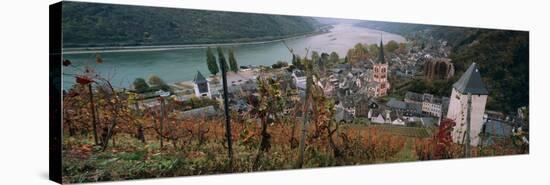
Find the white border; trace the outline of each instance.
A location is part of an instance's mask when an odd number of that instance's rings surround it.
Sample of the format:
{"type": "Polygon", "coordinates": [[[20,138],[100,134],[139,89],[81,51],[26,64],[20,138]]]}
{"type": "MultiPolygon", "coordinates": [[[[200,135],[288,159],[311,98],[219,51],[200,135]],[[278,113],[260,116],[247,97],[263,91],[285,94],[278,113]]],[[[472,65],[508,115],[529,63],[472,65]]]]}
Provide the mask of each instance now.
{"type": "MultiPolygon", "coordinates": [[[[549,97],[548,72],[550,65],[547,55],[550,48],[548,16],[549,6],[542,1],[537,2],[523,1],[492,1],[464,0],[448,2],[437,0],[403,0],[399,1],[333,0],[325,1],[271,0],[127,0],[94,0],[94,2],[103,2],[171,7],[265,13],[346,18],[475,27],[530,30],[530,53],[531,131],[532,150],[529,155],[472,159],[404,163],[331,168],[223,175],[154,179],[117,182],[116,184],[275,184],[363,184],[523,184],[534,184],[548,182],[548,164],[550,164],[548,115],[549,97]]],[[[0,134],[1,149],[0,156],[0,184],[55,184],[47,180],[48,168],[48,78],[48,5],[57,1],[41,0],[24,1],[14,0],[3,2],[0,13],[2,54],[0,72],[2,83],[2,108],[0,134]]]]}

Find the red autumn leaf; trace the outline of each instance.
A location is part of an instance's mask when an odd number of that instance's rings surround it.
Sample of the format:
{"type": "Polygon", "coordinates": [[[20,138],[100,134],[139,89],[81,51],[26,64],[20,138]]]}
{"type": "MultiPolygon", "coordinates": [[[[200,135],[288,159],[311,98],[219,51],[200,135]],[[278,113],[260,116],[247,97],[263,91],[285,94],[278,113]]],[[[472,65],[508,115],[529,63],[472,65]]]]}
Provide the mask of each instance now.
{"type": "Polygon", "coordinates": [[[72,92],[72,91],[68,93],[67,96],[70,97],[74,97],[79,95],[79,93],[77,92],[72,92]]]}
{"type": "Polygon", "coordinates": [[[88,77],[84,76],[76,76],[76,82],[79,84],[86,85],[94,81],[88,77]]]}
{"type": "Polygon", "coordinates": [[[63,60],[62,64],[63,66],[67,66],[71,65],[71,61],[67,60],[69,59],[64,59],[66,60],[63,60]]]}

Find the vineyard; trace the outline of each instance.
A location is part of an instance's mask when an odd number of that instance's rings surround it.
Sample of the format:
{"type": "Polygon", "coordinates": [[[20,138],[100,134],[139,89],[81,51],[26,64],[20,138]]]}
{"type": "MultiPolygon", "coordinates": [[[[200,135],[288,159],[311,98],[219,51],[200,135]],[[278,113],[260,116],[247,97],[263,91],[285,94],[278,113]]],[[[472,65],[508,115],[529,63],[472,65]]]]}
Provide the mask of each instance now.
{"type": "MultiPolygon", "coordinates": [[[[224,140],[224,127],[221,120],[200,120],[203,124],[204,134],[199,134],[196,120],[183,121],[178,123],[184,131],[180,139],[172,141],[161,148],[159,141],[154,132],[146,132],[145,143],[130,133],[118,133],[113,139],[117,141],[105,151],[93,144],[93,137],[79,136],[70,136],[64,138],[64,170],[66,182],[84,182],[126,179],[158,177],[225,173],[229,171],[226,157],[227,147],[224,140]]],[[[368,129],[361,131],[349,130],[345,129],[339,133],[335,143],[342,149],[342,156],[337,158],[333,154],[326,139],[309,135],[306,141],[305,159],[304,168],[314,167],[333,166],[376,163],[387,160],[399,160],[391,158],[403,149],[405,142],[407,138],[400,136],[391,136],[383,133],[379,133],[374,129],[368,129]]],[[[291,136],[292,130],[290,125],[278,124],[269,127],[267,132],[271,133],[271,143],[256,169],[251,168],[260,142],[259,134],[261,130],[258,124],[250,123],[236,123],[232,130],[235,145],[233,146],[234,162],[232,172],[245,172],[271,170],[291,169],[295,168],[294,164],[297,159],[298,148],[292,146],[291,136]]],[[[312,126],[309,130],[315,130],[312,126]]]]}
{"type": "MultiPolygon", "coordinates": [[[[295,169],[299,151],[297,144],[299,126],[293,129],[295,125],[292,121],[269,124],[266,131],[269,135],[269,143],[265,150],[261,159],[255,165],[258,152],[261,147],[262,127],[259,119],[232,119],[233,157],[233,167],[228,166],[227,153],[227,142],[225,138],[225,127],[222,117],[204,117],[192,119],[179,119],[171,115],[161,135],[158,130],[153,113],[145,113],[117,126],[107,148],[103,149],[103,144],[96,145],[92,135],[89,114],[85,109],[81,109],[80,116],[65,122],[65,137],[63,141],[63,164],[64,182],[71,183],[144,178],[215,174],[231,172],[248,172],[270,170],[295,169]],[[163,137],[164,143],[160,142],[159,137],[163,137]],[[71,137],[70,128],[74,132],[71,137]],[[73,124],[69,128],[68,123],[73,124]]],[[[319,128],[314,124],[308,124],[303,168],[365,164],[461,157],[460,151],[448,149],[453,155],[445,156],[436,153],[443,149],[429,148],[437,144],[424,128],[395,127],[380,125],[361,125],[341,126],[332,137],[338,152],[334,151],[326,135],[315,131],[319,128]]],[[[104,114],[99,124],[109,123],[109,116],[104,114]]],[[[517,150],[505,150],[505,154],[519,153],[517,150]]],[[[107,135],[100,128],[99,135],[107,135]]],[[[494,153],[480,154],[478,155],[497,155],[494,153]]],[[[492,151],[504,151],[499,148],[492,151]]]]}
{"type": "Polygon", "coordinates": [[[372,128],[377,130],[378,132],[385,133],[392,135],[396,135],[401,136],[419,138],[425,138],[431,136],[430,132],[432,132],[430,128],[416,127],[411,127],[388,125],[390,124],[386,125],[371,125],[367,126],[361,125],[349,125],[348,127],[355,129],[365,129],[372,128]]]}
{"type": "MultiPolygon", "coordinates": [[[[63,183],[72,183],[164,177],[292,169],[439,159],[460,158],[465,156],[461,146],[451,142],[450,129],[455,123],[446,119],[442,120],[439,128],[428,128],[382,125],[356,124],[337,124],[334,118],[335,103],[323,94],[323,89],[315,85],[311,85],[313,81],[312,74],[308,73],[305,96],[301,100],[293,90],[285,90],[281,83],[284,79],[278,76],[260,75],[258,79],[258,95],[246,94],[242,97],[252,106],[244,112],[230,111],[230,117],[223,116],[223,103],[213,99],[194,97],[187,101],[180,101],[169,96],[169,92],[160,91],[160,95],[145,98],[136,92],[115,89],[108,79],[94,73],[93,68],[85,65],[80,74],[73,74],[77,84],[63,93],[63,183]],[[209,107],[221,114],[207,114],[207,112],[189,115],[186,110],[209,107]]],[[[469,156],[489,156],[525,153],[526,148],[519,147],[511,140],[506,138],[489,147],[474,148],[469,156]]],[[[161,79],[155,79],[153,84],[160,84],[160,89],[166,86],[161,79]]],[[[66,60],[63,66],[78,68],[66,60]]],[[[95,61],[99,65],[104,62],[99,55],[95,61]]],[[[311,65],[305,65],[306,71],[310,71],[311,65]]]]}

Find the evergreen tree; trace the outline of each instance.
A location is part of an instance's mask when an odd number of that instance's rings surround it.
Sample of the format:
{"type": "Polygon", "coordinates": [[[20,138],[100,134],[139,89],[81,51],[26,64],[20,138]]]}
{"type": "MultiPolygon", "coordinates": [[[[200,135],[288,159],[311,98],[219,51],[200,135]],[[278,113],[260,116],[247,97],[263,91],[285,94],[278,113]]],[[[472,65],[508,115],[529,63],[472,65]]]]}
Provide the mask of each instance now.
{"type": "Polygon", "coordinates": [[[331,52],[330,57],[329,55],[329,59],[330,63],[335,64],[337,64],[339,61],[339,57],[337,53],[335,52],[331,52]]]}
{"type": "Polygon", "coordinates": [[[296,67],[297,69],[304,70],[304,66],[301,61],[300,58],[301,57],[297,55],[293,55],[292,61],[292,65],[296,67]]]}
{"type": "Polygon", "coordinates": [[[311,58],[312,56],[312,61],[314,61],[314,63],[318,62],[318,61],[320,57],[319,53],[316,51],[312,51],[311,58]]]}
{"type": "Polygon", "coordinates": [[[141,93],[146,92],[150,88],[149,86],[143,78],[136,78],[133,83],[134,90],[139,93],[141,93]]]}
{"type": "Polygon", "coordinates": [[[206,52],[207,62],[206,60],[208,68],[211,74],[216,75],[219,71],[218,65],[217,65],[215,56],[214,55],[211,48],[209,47],[208,47],[206,52]]]}
{"type": "MultiPolygon", "coordinates": [[[[227,62],[224,55],[222,48],[218,46],[217,48],[218,56],[218,61],[220,64],[221,65],[222,61],[225,65],[224,66],[224,70],[227,71],[229,71],[229,66],[228,68],[227,62]]],[[[219,66],[221,67],[223,66],[219,66]]]]}
{"type": "Polygon", "coordinates": [[[232,48],[230,51],[229,49],[229,60],[230,70],[236,73],[237,73],[239,69],[238,66],[237,62],[234,56],[234,52],[232,48]]]}

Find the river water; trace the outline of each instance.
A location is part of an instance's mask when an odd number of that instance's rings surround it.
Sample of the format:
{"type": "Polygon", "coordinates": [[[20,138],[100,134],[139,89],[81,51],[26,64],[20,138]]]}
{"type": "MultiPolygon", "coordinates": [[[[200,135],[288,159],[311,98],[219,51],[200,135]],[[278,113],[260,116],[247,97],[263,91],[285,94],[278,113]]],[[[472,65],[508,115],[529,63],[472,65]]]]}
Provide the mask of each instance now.
{"type": "MultiPolygon", "coordinates": [[[[129,88],[134,79],[140,77],[146,79],[151,75],[157,75],[169,83],[192,80],[198,70],[205,75],[209,73],[206,63],[206,48],[166,48],[123,50],[106,50],[94,52],[72,52],[63,53],[63,57],[72,61],[72,67],[64,67],[63,88],[67,89],[75,83],[74,74],[81,74],[85,66],[90,66],[97,73],[111,80],[112,84],[118,88],[129,88]],[[99,53],[103,59],[104,63],[96,64],[95,53],[99,53]]],[[[325,52],[329,53],[333,51],[337,52],[340,57],[344,57],[348,50],[358,43],[376,44],[380,42],[381,33],[385,43],[391,40],[399,42],[406,42],[402,36],[366,28],[353,26],[352,24],[336,24],[329,32],[325,33],[286,40],[287,45],[297,54],[304,56],[306,48],[310,48],[310,51],[325,52]]],[[[285,45],[280,41],[257,44],[241,44],[225,46],[225,48],[233,47],[238,65],[270,65],[280,61],[286,61],[290,63],[292,57],[285,45]]]]}

